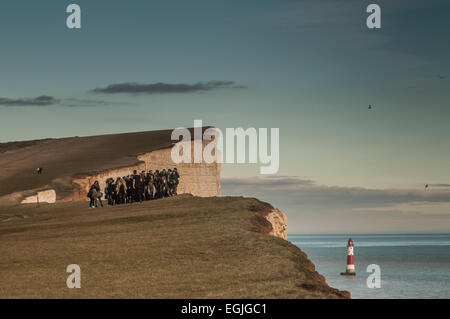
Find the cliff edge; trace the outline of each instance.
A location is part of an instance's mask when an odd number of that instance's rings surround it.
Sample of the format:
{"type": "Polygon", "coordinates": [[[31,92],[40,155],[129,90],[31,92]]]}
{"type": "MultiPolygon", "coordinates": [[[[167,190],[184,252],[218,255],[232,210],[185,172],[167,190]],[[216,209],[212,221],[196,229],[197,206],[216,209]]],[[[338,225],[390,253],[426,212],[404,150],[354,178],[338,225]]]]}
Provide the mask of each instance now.
{"type": "Polygon", "coordinates": [[[5,207],[0,207],[0,236],[2,240],[0,266],[2,273],[0,280],[0,298],[250,298],[350,298],[350,293],[329,287],[322,276],[316,272],[314,265],[300,249],[286,240],[286,218],[283,213],[270,205],[253,198],[233,197],[215,197],[203,198],[186,195],[129,205],[89,209],[85,202],[65,202],[53,204],[31,204],[5,207]],[[66,289],[66,266],[75,263],[81,267],[81,289],[66,289]]]}
{"type": "MultiPolygon", "coordinates": [[[[142,171],[159,170],[177,167],[180,177],[178,188],[178,194],[187,193],[202,197],[220,196],[220,175],[221,167],[220,163],[195,163],[192,159],[191,163],[173,163],[171,155],[171,151],[176,142],[171,139],[172,130],[157,131],[62,138],[18,142],[0,143],[0,205],[8,205],[20,203],[51,203],[67,201],[87,200],[86,194],[94,181],[99,181],[101,189],[104,189],[106,179],[110,177],[114,179],[132,174],[133,170],[142,171]],[[36,173],[36,167],[44,168],[41,175],[36,173]]],[[[194,143],[193,129],[190,129],[192,139],[180,143],[194,143]]],[[[203,141],[203,147],[209,142],[203,141]]]]}

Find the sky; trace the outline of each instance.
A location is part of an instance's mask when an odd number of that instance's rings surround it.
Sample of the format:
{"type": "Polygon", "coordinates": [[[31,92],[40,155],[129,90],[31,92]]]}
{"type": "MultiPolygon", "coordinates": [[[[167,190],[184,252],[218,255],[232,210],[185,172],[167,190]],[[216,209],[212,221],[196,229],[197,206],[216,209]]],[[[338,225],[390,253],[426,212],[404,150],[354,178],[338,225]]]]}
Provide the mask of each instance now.
{"type": "Polygon", "coordinates": [[[222,194],[255,196],[273,203],[288,215],[290,233],[423,232],[450,232],[450,130],[449,126],[450,70],[450,2],[443,0],[417,1],[373,1],[355,0],[137,1],[26,1],[19,0],[0,3],[0,142],[56,137],[79,136],[187,127],[192,127],[196,119],[220,128],[280,128],[280,168],[277,176],[260,176],[259,165],[223,165],[222,194]],[[66,6],[76,2],[81,8],[81,30],[66,28],[66,6]],[[381,29],[368,29],[366,8],[372,2],[381,6],[381,29]]]}

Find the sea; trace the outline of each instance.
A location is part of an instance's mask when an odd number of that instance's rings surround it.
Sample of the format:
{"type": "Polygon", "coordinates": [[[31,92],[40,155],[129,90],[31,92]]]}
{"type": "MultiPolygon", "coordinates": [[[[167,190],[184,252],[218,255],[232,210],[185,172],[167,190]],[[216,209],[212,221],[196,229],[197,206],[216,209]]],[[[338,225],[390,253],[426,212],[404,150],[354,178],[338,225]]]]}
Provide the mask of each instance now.
{"type": "Polygon", "coordinates": [[[293,235],[288,235],[288,240],[304,251],[315,265],[318,272],[325,277],[327,282],[331,287],[349,291],[354,299],[387,299],[450,298],[450,234],[415,234],[351,235],[354,245],[354,262],[357,276],[341,276],[341,271],[345,273],[348,235],[293,235]],[[379,288],[374,284],[380,283],[379,288]],[[368,268],[369,265],[377,265],[368,268]]]}

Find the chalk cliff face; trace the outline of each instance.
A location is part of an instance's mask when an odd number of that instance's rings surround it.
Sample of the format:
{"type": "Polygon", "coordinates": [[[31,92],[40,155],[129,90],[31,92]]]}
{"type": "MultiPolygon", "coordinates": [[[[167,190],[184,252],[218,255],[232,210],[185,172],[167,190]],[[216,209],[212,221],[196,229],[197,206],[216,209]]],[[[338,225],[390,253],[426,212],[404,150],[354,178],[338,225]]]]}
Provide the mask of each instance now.
{"type": "Polygon", "coordinates": [[[22,200],[20,204],[39,203],[55,203],[56,201],[56,192],[52,189],[48,190],[38,192],[36,195],[29,196],[22,200]]]}
{"type": "MultiPolygon", "coordinates": [[[[0,206],[6,206],[18,204],[24,201],[28,203],[37,201],[37,193],[52,190],[56,193],[56,201],[65,201],[86,199],[88,184],[98,178],[102,184],[105,178],[128,175],[134,170],[171,168],[176,167],[181,171],[181,184],[179,188],[180,193],[188,192],[199,196],[209,196],[220,195],[220,165],[216,164],[197,163],[176,164],[171,161],[170,153],[175,144],[172,138],[173,130],[152,131],[79,137],[74,137],[6,143],[0,143],[0,206]],[[38,167],[43,168],[42,174],[35,173],[38,167]]],[[[186,145],[192,141],[201,142],[195,134],[195,128],[187,129],[190,135],[182,134],[186,145]]],[[[46,193],[41,196],[47,201],[53,202],[53,197],[46,193]]],[[[203,132],[212,127],[202,127],[203,132]]]]}
{"type": "Polygon", "coordinates": [[[273,208],[265,217],[271,224],[272,226],[272,230],[268,233],[271,235],[287,240],[287,220],[286,215],[276,208],[273,208]]]}
{"type": "Polygon", "coordinates": [[[249,211],[254,211],[258,217],[257,221],[258,229],[262,232],[282,239],[287,240],[287,219],[286,215],[277,208],[268,203],[259,201],[253,198],[249,200],[253,200],[258,204],[249,206],[249,211]]]}
{"type": "MultiPolygon", "coordinates": [[[[138,164],[131,166],[107,170],[99,173],[85,176],[81,178],[77,178],[72,181],[75,186],[73,194],[63,199],[65,201],[84,200],[90,187],[95,181],[99,181],[100,187],[103,193],[106,179],[110,177],[115,178],[130,175],[135,170],[139,172],[143,171],[168,169],[176,167],[180,175],[179,185],[177,190],[178,194],[188,193],[197,196],[206,197],[221,196],[220,179],[221,163],[193,163],[193,150],[191,154],[192,159],[191,163],[175,163],[171,157],[172,148],[164,148],[137,156],[138,164]]],[[[194,150],[194,142],[180,142],[187,148],[191,143],[191,149],[194,150]]],[[[203,148],[208,142],[204,141],[203,148]]]]}

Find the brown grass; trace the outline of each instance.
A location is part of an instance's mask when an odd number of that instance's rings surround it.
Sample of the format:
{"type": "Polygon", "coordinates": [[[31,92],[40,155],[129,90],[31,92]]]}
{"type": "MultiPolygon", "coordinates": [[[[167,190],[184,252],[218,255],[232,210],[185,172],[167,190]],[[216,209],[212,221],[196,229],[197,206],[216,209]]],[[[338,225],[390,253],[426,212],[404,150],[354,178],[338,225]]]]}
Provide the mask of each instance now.
{"type": "Polygon", "coordinates": [[[0,208],[0,298],[247,298],[332,298],[349,297],[346,293],[329,287],[303,252],[291,243],[264,233],[268,226],[260,219],[266,205],[255,199],[230,197],[214,198],[199,198],[188,196],[121,206],[89,209],[86,202],[64,203],[37,207],[33,205],[0,208]],[[74,263],[80,265],[82,289],[67,289],[66,284],[66,266],[74,263]]]}

